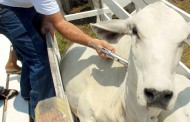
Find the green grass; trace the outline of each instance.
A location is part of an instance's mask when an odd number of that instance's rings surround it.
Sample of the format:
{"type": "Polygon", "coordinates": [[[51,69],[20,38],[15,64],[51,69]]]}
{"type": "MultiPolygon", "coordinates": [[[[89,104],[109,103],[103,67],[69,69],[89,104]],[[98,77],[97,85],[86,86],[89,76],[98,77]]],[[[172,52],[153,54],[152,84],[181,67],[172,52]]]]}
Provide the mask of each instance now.
{"type": "Polygon", "coordinates": [[[61,55],[64,53],[67,48],[68,50],[68,47],[73,43],[71,42],[62,36],[56,31],[56,33],[55,33],[58,44],[59,50],[61,55]]]}
{"type": "MultiPolygon", "coordinates": [[[[69,46],[73,43],[72,42],[62,36],[57,32],[56,33],[55,32],[58,43],[59,50],[61,55],[66,51],[64,50],[67,50],[69,46]]],[[[95,34],[93,33],[91,29],[89,24],[78,24],[77,27],[79,28],[85,33],[94,38],[96,38],[95,34]]]]}
{"type": "MultiPolygon", "coordinates": [[[[73,23],[75,25],[85,33],[90,36],[95,38],[96,37],[94,33],[92,31],[90,27],[89,23],[94,23],[95,21],[95,17],[90,17],[92,18],[88,18],[72,21],[70,22],[73,23]]],[[[72,42],[68,40],[62,36],[57,32],[56,33],[56,37],[57,39],[60,52],[61,55],[65,52],[72,43],[72,42]]],[[[86,11],[91,9],[90,4],[86,3],[88,4],[84,4],[80,6],[74,7],[72,7],[71,12],[72,13],[74,13],[86,11]]]]}

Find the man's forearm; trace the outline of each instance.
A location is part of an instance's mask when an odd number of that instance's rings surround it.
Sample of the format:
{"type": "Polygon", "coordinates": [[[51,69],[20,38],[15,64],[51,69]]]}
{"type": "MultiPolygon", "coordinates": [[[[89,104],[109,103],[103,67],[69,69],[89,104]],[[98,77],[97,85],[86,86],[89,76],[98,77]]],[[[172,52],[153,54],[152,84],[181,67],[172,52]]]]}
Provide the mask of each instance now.
{"type": "Polygon", "coordinates": [[[88,46],[88,43],[89,41],[94,42],[94,39],[90,37],[84,33],[74,25],[72,23],[68,22],[65,20],[63,18],[60,12],[59,13],[55,13],[57,14],[47,16],[50,21],[51,21],[53,25],[56,29],[57,30],[58,30],[60,34],[64,36],[66,38],[72,41],[73,42],[80,43],[80,44],[88,46]]]}

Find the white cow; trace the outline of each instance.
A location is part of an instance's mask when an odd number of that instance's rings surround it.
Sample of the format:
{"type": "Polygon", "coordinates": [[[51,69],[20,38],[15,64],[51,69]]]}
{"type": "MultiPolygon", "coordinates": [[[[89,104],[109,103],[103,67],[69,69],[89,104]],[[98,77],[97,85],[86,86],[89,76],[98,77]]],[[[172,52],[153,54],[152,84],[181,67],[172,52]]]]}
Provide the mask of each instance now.
{"type": "MultiPolygon", "coordinates": [[[[62,58],[60,67],[62,76],[69,102],[73,112],[78,116],[81,122],[150,122],[165,121],[169,122],[172,118],[181,114],[184,115],[180,111],[175,114],[178,110],[180,106],[190,105],[189,98],[183,102],[181,99],[184,90],[190,94],[188,87],[190,86],[190,81],[186,78],[182,78],[186,80],[181,81],[181,76],[174,79],[182,52],[182,42],[188,37],[190,30],[188,23],[176,12],[161,2],[157,2],[147,6],[134,16],[126,20],[114,20],[93,24],[92,25],[93,31],[101,38],[108,40],[117,49],[116,53],[129,60],[129,65],[126,67],[119,63],[109,59],[105,60],[100,58],[93,49],[85,47],[81,45],[75,44],[70,48],[62,58]],[[161,113],[163,110],[169,111],[161,113]],[[174,106],[174,111],[171,111],[174,106]],[[175,103],[177,98],[177,105],[175,103]]],[[[190,109],[185,110],[189,113],[190,109]]]]}

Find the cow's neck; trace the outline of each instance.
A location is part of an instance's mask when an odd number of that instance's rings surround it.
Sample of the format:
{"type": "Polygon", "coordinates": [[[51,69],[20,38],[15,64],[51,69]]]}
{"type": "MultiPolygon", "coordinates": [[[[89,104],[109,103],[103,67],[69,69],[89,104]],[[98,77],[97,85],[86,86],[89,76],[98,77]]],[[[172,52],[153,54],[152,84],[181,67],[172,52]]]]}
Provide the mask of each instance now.
{"type": "Polygon", "coordinates": [[[126,79],[125,88],[125,96],[124,94],[125,103],[124,103],[126,107],[126,122],[157,122],[157,118],[153,117],[159,113],[153,109],[154,110],[149,110],[145,107],[140,106],[137,102],[137,80],[138,80],[136,71],[134,65],[134,64],[130,57],[129,60],[130,63],[128,67],[128,75],[126,79]]]}

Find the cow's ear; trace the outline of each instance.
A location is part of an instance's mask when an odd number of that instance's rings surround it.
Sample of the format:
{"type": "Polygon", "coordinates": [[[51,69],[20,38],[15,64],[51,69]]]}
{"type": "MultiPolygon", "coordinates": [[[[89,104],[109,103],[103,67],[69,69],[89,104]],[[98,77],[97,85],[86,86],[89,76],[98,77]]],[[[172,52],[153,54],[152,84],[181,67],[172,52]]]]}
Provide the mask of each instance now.
{"type": "Polygon", "coordinates": [[[105,21],[93,24],[90,24],[93,31],[97,36],[98,38],[110,41],[112,41],[119,40],[117,39],[124,35],[128,33],[126,31],[127,27],[127,23],[129,23],[125,20],[108,20],[110,21],[105,21]]]}

